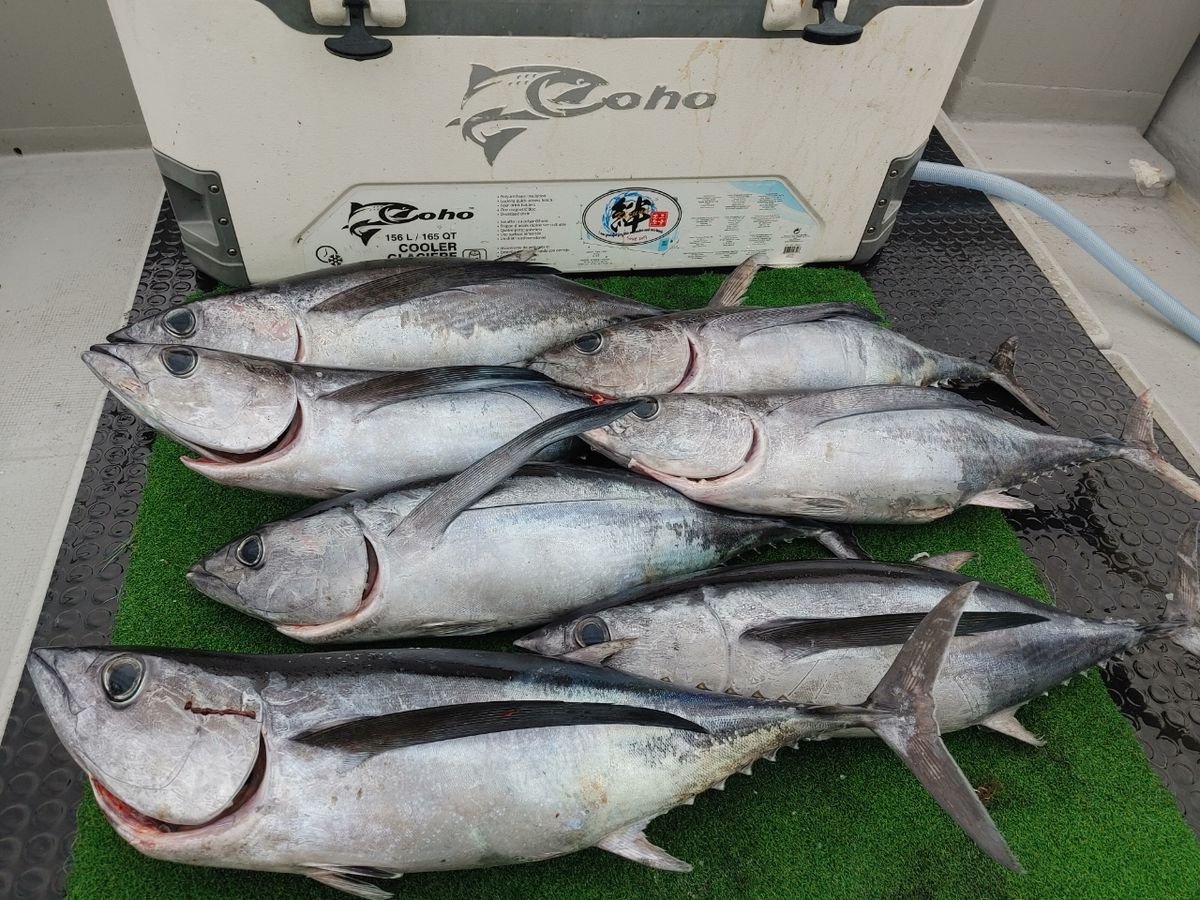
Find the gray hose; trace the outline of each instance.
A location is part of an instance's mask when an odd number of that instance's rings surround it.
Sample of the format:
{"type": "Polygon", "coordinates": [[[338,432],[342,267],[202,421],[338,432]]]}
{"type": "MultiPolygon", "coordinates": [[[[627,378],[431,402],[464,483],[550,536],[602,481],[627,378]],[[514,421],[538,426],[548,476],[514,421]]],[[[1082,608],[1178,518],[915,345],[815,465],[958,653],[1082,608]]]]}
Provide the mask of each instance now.
{"type": "Polygon", "coordinates": [[[1126,286],[1156,310],[1179,331],[1200,343],[1200,318],[1147,276],[1091,229],[1058,203],[1043,194],[1009,178],[978,170],[951,165],[920,161],[916,166],[914,179],[921,182],[973,189],[1023,206],[1054,225],[1094,258],[1126,286]]]}

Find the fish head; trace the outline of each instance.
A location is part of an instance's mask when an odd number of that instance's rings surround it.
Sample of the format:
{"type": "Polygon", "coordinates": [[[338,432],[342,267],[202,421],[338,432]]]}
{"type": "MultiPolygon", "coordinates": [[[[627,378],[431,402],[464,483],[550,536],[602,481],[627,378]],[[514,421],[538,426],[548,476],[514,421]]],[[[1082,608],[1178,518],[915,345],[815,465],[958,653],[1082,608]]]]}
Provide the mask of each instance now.
{"type": "Polygon", "coordinates": [[[300,516],[269,524],[224,546],[195,565],[187,574],[188,581],[200,592],[239,611],[279,627],[324,625],[352,614],[369,600],[377,586],[378,566],[376,553],[355,516],[346,507],[336,507],[313,514],[300,516]]]}
{"type": "Polygon", "coordinates": [[[150,648],[92,648],[32,649],[27,665],[34,687],[61,742],[91,781],[99,806],[123,838],[152,856],[159,842],[205,834],[227,826],[254,806],[266,771],[262,703],[251,679],[207,667],[204,654],[163,654],[150,648]]]}
{"type": "Polygon", "coordinates": [[[721,684],[727,675],[725,664],[728,656],[724,628],[706,605],[700,589],[690,589],[660,598],[630,601],[602,609],[590,608],[551,623],[516,641],[517,646],[545,656],[602,666],[657,679],[666,678],[689,687],[700,683],[721,684]]]}
{"type": "Polygon", "coordinates": [[[515,641],[516,646],[547,657],[583,662],[595,665],[610,665],[609,660],[616,654],[628,648],[636,639],[636,630],[631,638],[621,637],[614,609],[601,609],[573,614],[544,626],[515,641]]]}
{"type": "Polygon", "coordinates": [[[525,97],[531,110],[546,117],[563,117],[577,115],[598,109],[603,103],[599,100],[592,100],[590,96],[593,90],[608,83],[605,79],[587,71],[570,68],[551,68],[530,80],[525,97]]]}
{"type": "Polygon", "coordinates": [[[592,446],[608,457],[632,469],[674,486],[677,480],[698,483],[728,478],[755,466],[762,458],[761,430],[756,417],[744,401],[736,397],[694,394],[667,394],[650,397],[630,413],[604,427],[585,432],[583,437],[592,446]]]}
{"type": "Polygon", "coordinates": [[[292,307],[278,294],[267,289],[225,295],[176,306],[140,319],[109,335],[107,339],[110,343],[180,344],[290,361],[299,359],[300,338],[292,307]]]}
{"type": "Polygon", "coordinates": [[[561,384],[607,398],[624,398],[650,394],[664,394],[685,386],[695,365],[695,347],[682,323],[669,316],[625,323],[580,335],[572,341],[540,354],[529,363],[529,367],[549,376],[561,384]]]}
{"type": "Polygon", "coordinates": [[[298,395],[294,378],[286,366],[277,362],[188,346],[128,343],[95,345],[81,358],[124,405],[147,423],[213,460],[225,460],[258,453],[278,443],[298,418],[298,395]]]}

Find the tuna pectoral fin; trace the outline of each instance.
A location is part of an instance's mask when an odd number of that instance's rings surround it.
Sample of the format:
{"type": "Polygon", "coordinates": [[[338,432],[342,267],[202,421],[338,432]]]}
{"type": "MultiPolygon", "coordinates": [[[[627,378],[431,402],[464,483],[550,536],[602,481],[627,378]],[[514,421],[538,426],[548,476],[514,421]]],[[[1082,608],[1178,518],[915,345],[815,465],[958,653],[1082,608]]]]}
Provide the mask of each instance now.
{"type": "Polygon", "coordinates": [[[1200,657],[1200,561],[1198,557],[1200,553],[1200,523],[1194,523],[1185,530],[1180,543],[1176,563],[1168,587],[1166,613],[1168,618],[1179,621],[1179,626],[1168,632],[1167,636],[1193,655],[1200,657]]]}
{"type": "Polygon", "coordinates": [[[355,414],[358,421],[378,410],[390,405],[433,395],[466,392],[532,382],[544,383],[550,381],[548,377],[528,369],[508,366],[484,366],[475,365],[441,367],[384,374],[323,394],[320,399],[364,407],[355,414]]]}
{"type": "Polygon", "coordinates": [[[413,537],[424,537],[435,543],[458,515],[492,490],[543,449],[557,442],[608,424],[629,413],[643,402],[643,397],[569,411],[541,422],[479,460],[432,492],[413,509],[392,533],[405,529],[413,537]]]}
{"type": "Polygon", "coordinates": [[[672,856],[649,841],[643,831],[648,822],[640,822],[622,831],[612,834],[597,844],[598,847],[614,854],[654,869],[683,873],[691,872],[693,867],[688,863],[672,856]]]}
{"type": "Polygon", "coordinates": [[[995,713],[979,723],[983,727],[1038,748],[1045,745],[1044,741],[1026,729],[1015,717],[1015,708],[995,713]]]}
{"type": "MultiPolygon", "coordinates": [[[[1200,503],[1200,485],[1161,456],[1154,436],[1153,407],[1151,392],[1146,390],[1135,402],[1131,410],[1115,454],[1141,468],[1155,474],[1164,482],[1190,498],[1200,503]]],[[[1095,441],[1105,447],[1112,447],[1114,443],[1112,438],[1102,437],[1095,441]]]]}
{"type": "Polygon", "coordinates": [[[872,729],[896,753],[943,809],[974,841],[991,858],[1012,871],[1023,871],[973,788],[941,740],[935,714],[932,689],[946,656],[965,604],[978,586],[978,582],[969,582],[952,590],[922,619],[862,708],[866,715],[861,723],[872,729]]]}
{"type": "Polygon", "coordinates": [[[424,297],[502,280],[552,274],[558,271],[550,267],[517,259],[478,262],[464,259],[454,259],[403,269],[395,273],[381,268],[378,276],[328,297],[311,307],[309,313],[337,313],[363,315],[424,297]]]}
{"type": "MultiPolygon", "coordinates": [[[[739,638],[773,644],[785,649],[805,654],[859,647],[899,645],[909,640],[924,617],[920,612],[906,612],[839,618],[781,618],[760,623],[742,632],[739,638]]],[[[1046,617],[1031,613],[992,611],[965,612],[958,620],[955,636],[967,636],[1012,629],[1047,621],[1046,617]]]]}
{"type": "Polygon", "coordinates": [[[1059,427],[1056,420],[1042,407],[1017,383],[1015,373],[1015,356],[1017,348],[1017,338],[1013,336],[1002,343],[991,359],[991,369],[987,376],[987,380],[999,387],[1007,393],[1022,406],[1045,424],[1053,428],[1059,427]]]}
{"type": "Polygon", "coordinates": [[[745,298],[753,278],[762,265],[762,257],[756,254],[749,257],[729,274],[719,287],[708,304],[708,308],[726,308],[739,306],[745,298]]]}
{"type": "MultiPolygon", "coordinates": [[[[558,658],[590,665],[601,665],[608,659],[617,653],[630,647],[636,643],[636,638],[622,638],[591,645],[563,654],[558,658]]],[[[516,642],[520,646],[520,641],[516,642]]]]}
{"type": "Polygon", "coordinates": [[[1029,501],[1006,494],[1003,490],[996,489],[985,491],[976,495],[969,501],[969,505],[1018,510],[1031,510],[1036,507],[1029,501]]]}
{"type": "Polygon", "coordinates": [[[610,703],[596,703],[547,700],[507,700],[457,704],[416,709],[355,719],[299,733],[291,738],[295,743],[347,753],[356,766],[367,757],[394,750],[431,743],[510,731],[540,728],[614,724],[667,728],[704,733],[708,730],[691,720],[652,708],[610,703]]]}
{"type": "MultiPolygon", "coordinates": [[[[389,900],[394,894],[356,876],[344,874],[335,869],[323,869],[308,872],[309,877],[328,887],[338,891],[368,900],[389,900]]],[[[400,875],[388,875],[384,876],[370,876],[396,878],[400,875]]]]}
{"type": "Polygon", "coordinates": [[[977,554],[971,551],[959,551],[933,556],[928,556],[921,558],[914,558],[913,562],[931,569],[950,572],[957,572],[966,564],[976,558],[977,554]]]}

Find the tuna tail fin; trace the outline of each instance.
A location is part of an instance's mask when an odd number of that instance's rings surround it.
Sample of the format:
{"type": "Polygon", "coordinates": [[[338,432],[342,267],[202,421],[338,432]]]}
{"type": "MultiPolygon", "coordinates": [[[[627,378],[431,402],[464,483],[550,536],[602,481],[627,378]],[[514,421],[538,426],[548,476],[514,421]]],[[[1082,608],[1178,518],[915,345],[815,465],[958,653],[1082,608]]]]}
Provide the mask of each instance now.
{"type": "Polygon", "coordinates": [[[1099,445],[1115,449],[1114,455],[1156,475],[1164,482],[1195,501],[1200,502],[1200,485],[1162,457],[1154,436],[1153,405],[1151,392],[1147,391],[1138,397],[1130,412],[1119,442],[1107,436],[1094,439],[1099,445]]]}
{"type": "Polygon", "coordinates": [[[882,739],[900,758],[944,810],[989,857],[1014,872],[1023,871],[968,780],[943,743],[935,717],[932,688],[945,659],[965,604],[979,584],[971,581],[952,590],[921,621],[863,706],[823,708],[827,712],[843,717],[848,727],[866,726],[882,739]]]}
{"type": "Polygon", "coordinates": [[[1015,356],[1018,345],[1017,336],[1012,336],[1003,342],[993,355],[985,378],[1000,388],[1043,423],[1052,428],[1058,428],[1058,422],[1020,386],[1016,379],[1015,370],[1015,356]]]}
{"type": "Polygon", "coordinates": [[[1200,658],[1200,522],[1195,522],[1185,529],[1179,545],[1176,563],[1167,587],[1166,621],[1162,625],[1171,627],[1164,635],[1194,655],[1200,658]]]}

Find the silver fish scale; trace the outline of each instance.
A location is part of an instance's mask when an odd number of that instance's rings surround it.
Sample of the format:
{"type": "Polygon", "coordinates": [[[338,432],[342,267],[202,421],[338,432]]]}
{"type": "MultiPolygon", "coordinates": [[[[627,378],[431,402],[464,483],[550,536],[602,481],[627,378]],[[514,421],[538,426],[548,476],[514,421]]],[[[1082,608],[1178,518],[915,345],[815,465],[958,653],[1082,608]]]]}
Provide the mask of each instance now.
{"type": "MultiPolygon", "coordinates": [[[[1119,432],[1133,393],[1089,340],[1034,262],[986,199],[968,192],[913,183],[888,246],[862,272],[895,327],[919,342],[948,353],[985,352],[1016,331],[1023,342],[1019,373],[1023,384],[1061,420],[1064,431],[1078,434],[1119,432]]],[[[1037,562],[1049,587],[1065,608],[1082,615],[1112,615],[1151,621],[1159,612],[1176,541],[1197,511],[1183,498],[1122,462],[1099,469],[1047,476],[1017,492],[1038,505],[1038,511],[1007,514],[1028,554],[1037,562]]],[[[137,514],[152,432],[109,398],[105,403],[33,640],[36,645],[100,644],[106,641],[129,554],[128,540],[137,514]]],[[[41,900],[63,896],[81,775],[57,741],[25,675],[18,690],[0,748],[0,810],[4,810],[0,843],[0,899],[41,900]]],[[[1150,759],[1194,828],[1200,830],[1200,706],[1194,685],[1200,682],[1200,665],[1166,642],[1155,641],[1101,669],[1110,692],[1133,725],[1150,759]]],[[[183,251],[170,206],[164,201],[140,280],[131,319],[166,309],[170,300],[196,289],[196,274],[183,251]]],[[[936,132],[924,156],[932,161],[958,163],[936,132]]],[[[1160,449],[1172,463],[1188,471],[1176,449],[1159,435],[1160,449]]]]}

